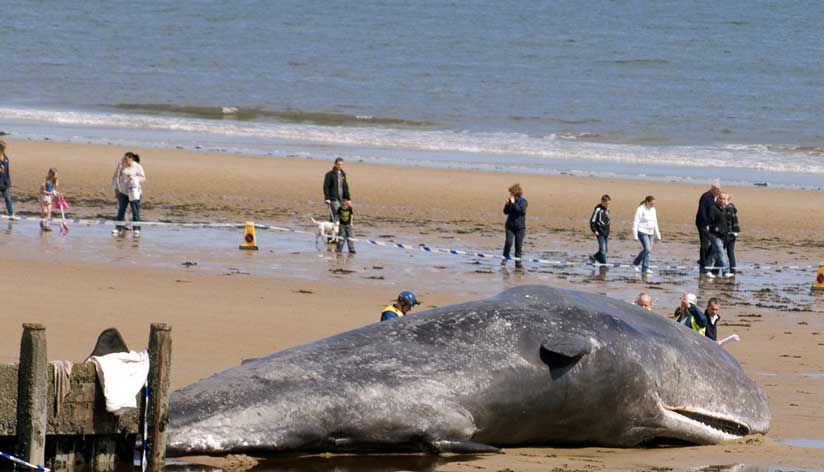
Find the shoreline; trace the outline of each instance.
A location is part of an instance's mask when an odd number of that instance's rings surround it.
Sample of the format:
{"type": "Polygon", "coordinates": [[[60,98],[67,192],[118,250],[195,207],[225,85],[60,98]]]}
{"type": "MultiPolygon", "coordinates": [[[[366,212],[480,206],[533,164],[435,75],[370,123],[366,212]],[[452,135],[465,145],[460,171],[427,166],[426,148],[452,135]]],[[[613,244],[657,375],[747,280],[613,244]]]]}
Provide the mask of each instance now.
{"type": "MultiPolygon", "coordinates": [[[[774,421],[769,435],[716,446],[640,449],[578,448],[514,448],[497,455],[436,465],[438,470],[545,470],[555,467],[603,470],[634,470],[665,466],[676,470],[735,463],[757,466],[817,467],[824,463],[824,449],[792,447],[777,441],[789,439],[824,439],[824,417],[817,407],[824,401],[823,379],[810,374],[824,373],[824,299],[807,295],[813,274],[743,274],[735,284],[701,283],[688,273],[661,274],[647,280],[630,273],[610,271],[604,279],[580,269],[543,270],[532,266],[521,274],[462,260],[451,265],[401,252],[358,250],[356,257],[339,259],[313,247],[311,236],[291,245],[265,247],[257,254],[238,254],[239,233],[217,234],[193,231],[175,236],[146,228],[140,241],[111,238],[106,231],[73,229],[68,236],[39,236],[33,225],[17,225],[0,234],[0,285],[6,316],[0,318],[0,327],[13,339],[0,348],[3,363],[16,358],[21,322],[44,322],[49,332],[49,358],[83,359],[99,332],[111,326],[119,327],[130,347],[145,346],[150,321],[172,324],[174,341],[173,387],[179,387],[248,359],[376,322],[378,311],[402,289],[413,288],[427,308],[492,296],[503,287],[533,282],[629,297],[643,290],[655,295],[657,315],[670,316],[680,290],[695,291],[703,303],[711,296],[722,296],[723,336],[737,331],[743,342],[724,345],[768,394],[774,421]],[[217,270],[181,267],[183,260],[216,260],[217,270]],[[149,259],[167,260],[176,267],[147,266],[149,259]],[[190,253],[173,249],[180,243],[201,259],[189,259],[190,253]],[[315,274],[315,278],[300,279],[295,268],[315,274]]],[[[653,250],[653,261],[690,261],[695,258],[697,239],[693,222],[697,201],[706,186],[385,166],[346,162],[355,208],[356,235],[402,242],[433,241],[448,247],[479,247],[498,253],[503,242],[503,206],[507,186],[520,181],[529,202],[525,254],[560,255],[581,259],[596,249],[586,221],[602,192],[612,195],[613,225],[609,256],[617,261],[639,251],[629,234],[631,216],[640,199],[649,192],[656,196],[664,241],[653,250]]],[[[111,218],[115,211],[109,183],[116,162],[126,149],[140,153],[147,173],[145,219],[271,222],[311,230],[310,216],[323,216],[321,181],[332,162],[198,152],[42,142],[20,142],[8,139],[15,203],[22,215],[34,212],[36,187],[48,167],[58,167],[72,217],[111,218]]],[[[741,263],[812,264],[824,255],[824,223],[813,217],[824,205],[824,194],[760,188],[732,188],[743,229],[738,253],[741,263]]]]}

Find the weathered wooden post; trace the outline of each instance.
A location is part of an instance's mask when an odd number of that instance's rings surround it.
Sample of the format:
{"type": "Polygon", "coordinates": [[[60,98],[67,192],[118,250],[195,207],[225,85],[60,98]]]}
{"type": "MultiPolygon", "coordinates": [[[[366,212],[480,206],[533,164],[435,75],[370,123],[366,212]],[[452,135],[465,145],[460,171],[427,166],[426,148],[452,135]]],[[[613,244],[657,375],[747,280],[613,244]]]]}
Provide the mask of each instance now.
{"type": "Polygon", "coordinates": [[[168,419],[170,374],[172,342],[171,335],[171,326],[164,323],[152,323],[149,342],[150,367],[148,384],[149,388],[149,398],[147,412],[147,419],[149,427],[147,453],[148,471],[155,472],[163,470],[165,460],[166,438],[166,427],[168,419]]]}
{"type": "Polygon", "coordinates": [[[44,325],[35,323],[24,323],[20,349],[20,355],[18,371],[18,388],[16,429],[18,454],[27,461],[42,466],[45,462],[45,448],[48,416],[47,400],[48,388],[48,367],[46,329],[44,325]]]}

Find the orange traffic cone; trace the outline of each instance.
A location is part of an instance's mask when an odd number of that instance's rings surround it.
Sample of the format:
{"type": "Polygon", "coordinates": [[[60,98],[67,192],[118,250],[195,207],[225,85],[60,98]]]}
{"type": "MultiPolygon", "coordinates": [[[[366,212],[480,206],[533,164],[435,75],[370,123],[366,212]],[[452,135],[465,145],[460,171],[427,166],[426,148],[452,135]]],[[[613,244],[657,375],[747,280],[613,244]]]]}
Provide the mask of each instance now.
{"type": "Polygon", "coordinates": [[[258,250],[258,247],[256,243],[255,228],[254,222],[246,222],[244,235],[242,244],[239,247],[239,249],[244,250],[258,250]]]}

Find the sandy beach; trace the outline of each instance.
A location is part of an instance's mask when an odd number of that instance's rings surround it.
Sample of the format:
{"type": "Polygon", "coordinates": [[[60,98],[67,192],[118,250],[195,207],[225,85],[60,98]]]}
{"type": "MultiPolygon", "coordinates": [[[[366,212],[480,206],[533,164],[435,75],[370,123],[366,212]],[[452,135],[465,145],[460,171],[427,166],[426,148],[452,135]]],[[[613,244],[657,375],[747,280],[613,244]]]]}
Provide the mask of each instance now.
{"type": "MultiPolygon", "coordinates": [[[[612,195],[611,259],[626,262],[640,250],[630,235],[632,213],[645,195],[655,195],[663,240],[653,251],[653,263],[694,267],[697,254],[694,218],[697,200],[706,187],[685,184],[404,167],[345,162],[355,210],[356,237],[499,253],[503,240],[503,205],[509,185],[519,181],[529,202],[525,254],[581,263],[551,270],[532,264],[523,274],[500,270],[495,262],[443,262],[435,256],[360,245],[357,255],[341,260],[314,245],[312,236],[292,235],[291,246],[261,247],[260,254],[236,255],[242,233],[155,232],[148,226],[139,244],[119,242],[108,235],[109,227],[74,229],[62,240],[55,234],[42,238],[32,223],[0,221],[0,291],[3,301],[0,328],[7,338],[0,346],[0,362],[16,362],[22,322],[42,322],[48,329],[50,359],[83,360],[100,330],[117,326],[131,348],[145,348],[150,321],[171,323],[174,337],[173,387],[178,388],[247,359],[376,322],[381,308],[404,287],[416,290],[427,308],[494,295],[503,287],[528,283],[545,283],[607,294],[628,300],[641,290],[654,294],[656,314],[669,317],[682,290],[695,291],[703,304],[711,296],[722,297],[721,335],[740,333],[742,342],[725,345],[768,394],[774,420],[769,435],[716,446],[639,449],[582,448],[521,448],[475,458],[448,458],[430,466],[440,470],[693,470],[708,466],[746,465],[741,470],[765,470],[769,467],[824,468],[824,387],[824,294],[812,297],[808,290],[816,271],[785,267],[817,265],[824,257],[824,193],[753,187],[727,188],[740,212],[742,235],[737,247],[739,265],[772,264],[784,269],[742,272],[735,282],[700,283],[689,270],[664,271],[646,280],[619,269],[596,275],[582,264],[596,248],[586,223],[602,193],[612,195]],[[819,440],[819,448],[790,446],[787,439],[819,440]],[[195,257],[201,264],[183,266],[195,257]]],[[[13,193],[18,216],[37,215],[36,191],[48,168],[56,167],[74,218],[113,218],[116,209],[110,183],[114,167],[125,150],[139,153],[148,178],[144,190],[143,219],[151,221],[257,222],[313,231],[309,218],[325,215],[320,183],[332,162],[178,150],[7,140],[12,169],[13,193]]],[[[277,241],[280,235],[260,234],[261,242],[277,241]]]]}

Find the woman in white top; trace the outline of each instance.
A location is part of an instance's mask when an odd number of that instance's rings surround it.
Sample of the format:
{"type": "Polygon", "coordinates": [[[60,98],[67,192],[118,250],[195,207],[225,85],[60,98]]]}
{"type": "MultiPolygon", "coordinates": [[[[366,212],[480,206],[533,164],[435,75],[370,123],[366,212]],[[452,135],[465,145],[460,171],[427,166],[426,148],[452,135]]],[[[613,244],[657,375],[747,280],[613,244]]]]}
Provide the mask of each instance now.
{"type": "Polygon", "coordinates": [[[642,271],[647,274],[651,274],[652,270],[649,267],[649,255],[652,249],[654,236],[661,241],[661,237],[658,225],[656,209],[654,208],[655,202],[655,198],[651,195],[646,197],[637,209],[634,216],[632,232],[635,240],[640,240],[643,248],[633,262],[635,271],[642,271]]]}
{"type": "MultiPolygon", "coordinates": [[[[125,221],[126,211],[127,206],[131,209],[133,222],[140,222],[140,206],[142,194],[142,184],[145,180],[145,174],[138,155],[131,152],[126,152],[117,167],[113,176],[112,183],[112,187],[118,202],[117,221],[125,221]]],[[[113,236],[119,236],[123,234],[123,225],[119,223],[112,232],[113,236]]],[[[140,225],[133,225],[134,237],[140,237],[140,225]]]]}

